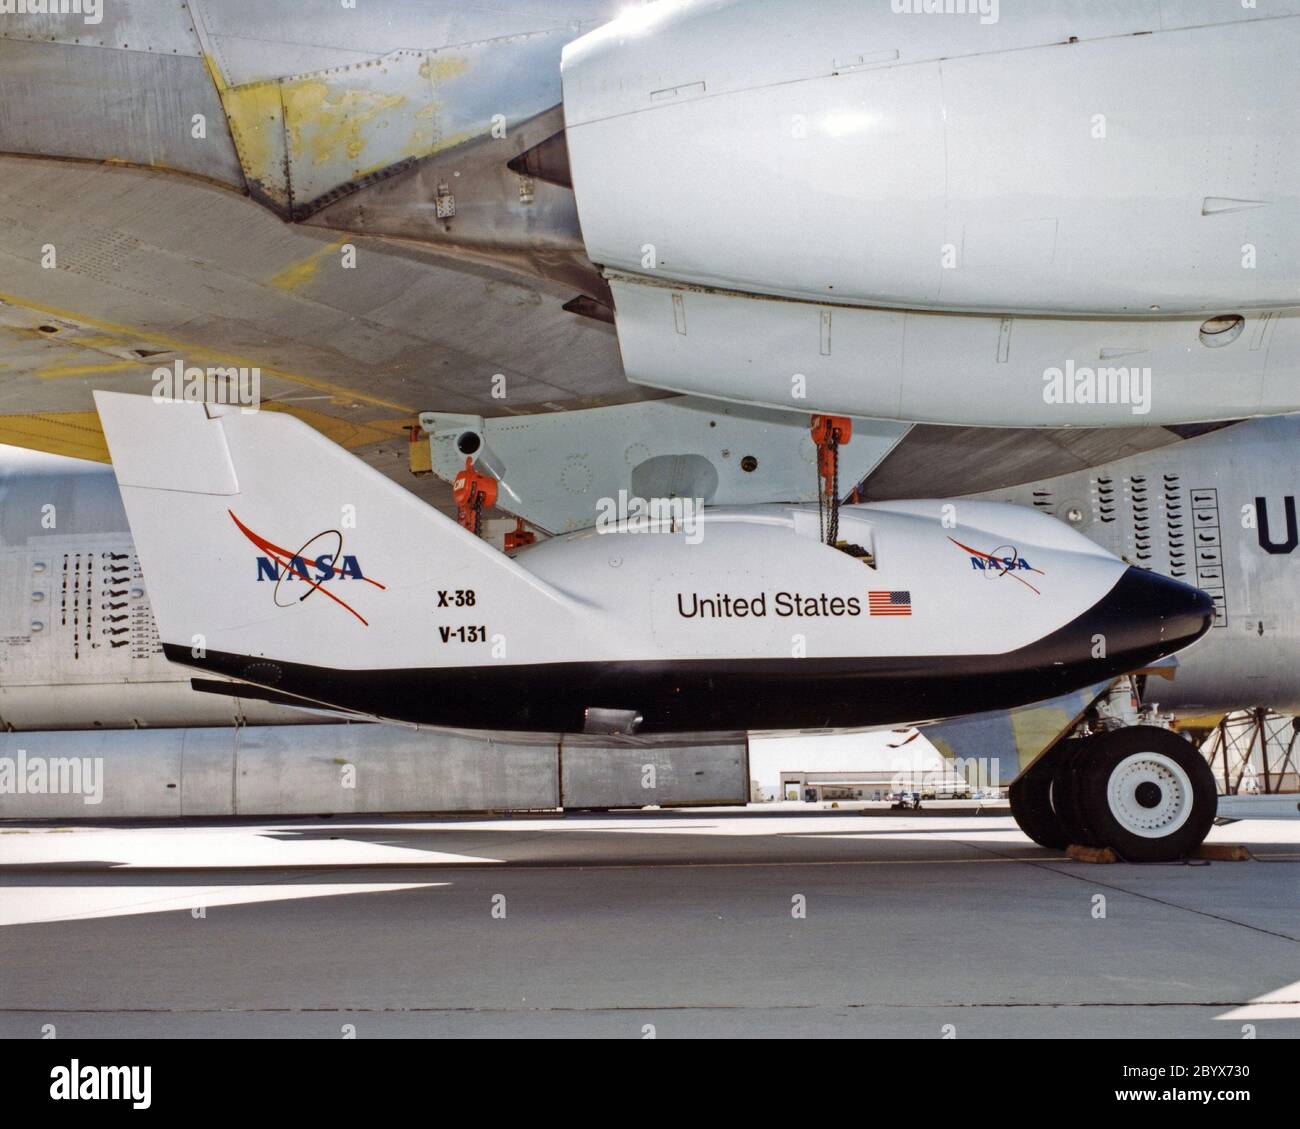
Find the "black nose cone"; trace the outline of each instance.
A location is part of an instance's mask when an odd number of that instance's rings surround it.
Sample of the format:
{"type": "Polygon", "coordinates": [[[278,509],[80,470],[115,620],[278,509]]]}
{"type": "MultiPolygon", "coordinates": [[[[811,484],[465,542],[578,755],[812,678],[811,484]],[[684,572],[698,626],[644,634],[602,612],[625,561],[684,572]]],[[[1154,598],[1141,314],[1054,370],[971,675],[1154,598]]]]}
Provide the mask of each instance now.
{"type": "Polygon", "coordinates": [[[1025,647],[999,654],[958,659],[957,680],[934,679],[934,660],[919,656],[907,670],[907,685],[930,690],[919,680],[932,677],[935,688],[915,715],[922,716],[927,709],[937,717],[1005,709],[1104,684],[1117,677],[1137,671],[1194,643],[1214,624],[1215,604],[1207,594],[1182,582],[1130,566],[1098,600],[1072,620],[1025,647]]]}
{"type": "Polygon", "coordinates": [[[1132,660],[1131,666],[1138,666],[1178,651],[1199,639],[1214,624],[1215,604],[1206,593],[1183,582],[1130,566],[1114,587],[1094,608],[1092,618],[1097,632],[1105,637],[1107,653],[1113,658],[1132,660]]]}

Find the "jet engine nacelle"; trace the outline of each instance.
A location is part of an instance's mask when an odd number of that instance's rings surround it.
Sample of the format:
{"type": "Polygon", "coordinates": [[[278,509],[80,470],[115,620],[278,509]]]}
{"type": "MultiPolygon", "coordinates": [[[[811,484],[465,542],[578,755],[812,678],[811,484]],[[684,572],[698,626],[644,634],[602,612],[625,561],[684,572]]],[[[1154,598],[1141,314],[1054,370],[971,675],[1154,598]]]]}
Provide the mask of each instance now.
{"type": "Polygon", "coordinates": [[[1300,123],[1300,5],[1288,3],[1261,19],[1253,8],[1146,2],[1103,6],[1067,0],[939,5],[958,11],[924,13],[920,0],[725,0],[641,8],[567,46],[562,65],[569,157],[587,253],[611,274],[625,362],[631,379],[660,387],[790,406],[792,375],[806,376],[808,403],[821,410],[936,422],[1062,426],[1154,424],[1296,410],[1300,328],[1286,313],[1300,291],[1300,201],[1288,149],[1300,123]],[[1148,406],[1044,389],[1043,370],[1104,363],[1118,357],[1155,373],[1156,401],[1148,406]],[[710,366],[726,331],[744,341],[710,366]]]}

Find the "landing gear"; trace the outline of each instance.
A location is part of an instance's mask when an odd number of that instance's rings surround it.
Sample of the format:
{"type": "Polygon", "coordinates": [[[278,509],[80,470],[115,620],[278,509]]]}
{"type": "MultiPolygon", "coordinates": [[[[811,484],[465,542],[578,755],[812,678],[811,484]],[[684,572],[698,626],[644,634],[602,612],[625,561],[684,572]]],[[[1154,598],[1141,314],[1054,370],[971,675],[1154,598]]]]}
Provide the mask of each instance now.
{"type": "Polygon", "coordinates": [[[1192,744],[1167,730],[1147,725],[1105,733],[1089,740],[1099,743],[1089,754],[1076,801],[1096,845],[1110,846],[1129,861],[1163,861],[1183,857],[1201,844],[1213,824],[1217,809],[1216,787],[1208,764],[1192,744]]]}
{"type": "Polygon", "coordinates": [[[1209,766],[1194,746],[1173,732],[1156,726],[1138,725],[1062,742],[1012,785],[1009,794],[1013,817],[1031,840],[1058,850],[1070,844],[1111,848],[1128,862],[1167,861],[1183,857],[1200,845],[1212,825],[1217,809],[1216,789],[1209,766]]]}
{"type": "Polygon", "coordinates": [[[1032,840],[1042,846],[1056,850],[1063,850],[1070,845],[1071,839],[1053,807],[1051,797],[1054,772],[1062,757],[1064,746],[1067,742],[1054,748],[1037,761],[1010,786],[1008,793],[1012,815],[1023,832],[1032,840]]]}

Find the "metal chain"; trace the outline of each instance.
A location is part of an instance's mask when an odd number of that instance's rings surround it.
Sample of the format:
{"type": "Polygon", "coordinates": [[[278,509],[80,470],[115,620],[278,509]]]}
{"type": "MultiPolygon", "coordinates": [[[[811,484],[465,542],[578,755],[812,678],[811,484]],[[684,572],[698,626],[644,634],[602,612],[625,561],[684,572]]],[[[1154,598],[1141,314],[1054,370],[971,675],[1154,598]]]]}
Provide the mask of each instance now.
{"type": "Polygon", "coordinates": [[[818,462],[816,471],[817,485],[817,495],[819,518],[819,537],[822,543],[826,543],[826,537],[827,529],[825,507],[825,491],[821,476],[820,462],[818,462]]]}
{"type": "Polygon", "coordinates": [[[838,429],[832,428],[829,445],[831,457],[832,477],[832,491],[830,499],[830,510],[829,525],[826,544],[833,546],[838,542],[839,503],[838,472],[838,442],[839,434],[838,429]]]}

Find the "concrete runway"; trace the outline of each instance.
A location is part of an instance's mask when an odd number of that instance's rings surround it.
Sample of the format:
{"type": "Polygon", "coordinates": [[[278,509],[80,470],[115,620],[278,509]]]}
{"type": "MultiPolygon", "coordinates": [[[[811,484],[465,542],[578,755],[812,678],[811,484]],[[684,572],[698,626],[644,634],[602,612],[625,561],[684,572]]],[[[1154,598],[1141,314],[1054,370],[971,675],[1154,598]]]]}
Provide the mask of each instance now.
{"type": "Polygon", "coordinates": [[[59,1037],[200,1036],[390,1036],[866,1036],[940,1038],[951,1025],[957,1036],[1241,1037],[1248,1022],[1261,1038],[1300,1036],[1300,821],[1246,821],[1214,829],[1210,842],[1247,844],[1254,862],[1143,866],[1082,864],[1031,845],[1002,810],[994,814],[854,812],[767,805],[739,809],[480,819],[358,818],[84,827],[0,824],[0,1036],[37,1038],[52,1023],[59,1037]]]}

